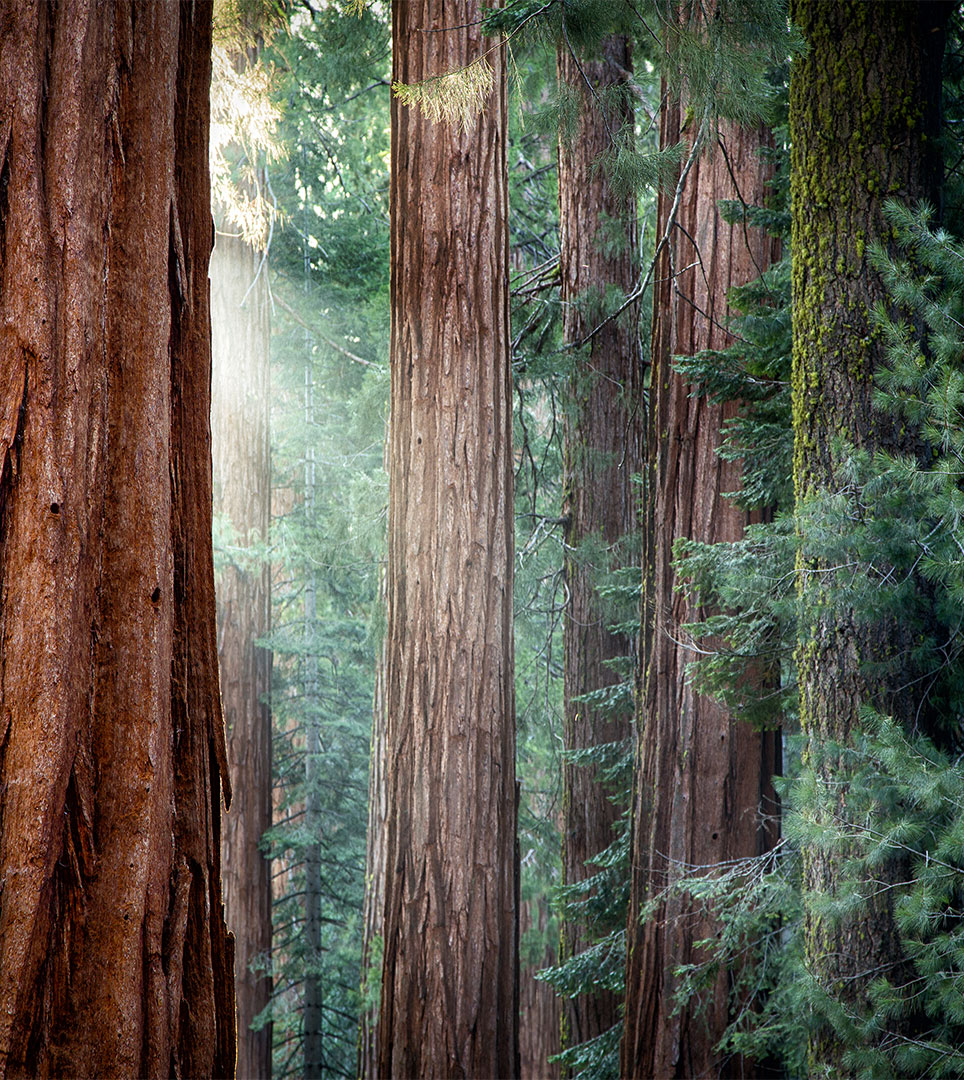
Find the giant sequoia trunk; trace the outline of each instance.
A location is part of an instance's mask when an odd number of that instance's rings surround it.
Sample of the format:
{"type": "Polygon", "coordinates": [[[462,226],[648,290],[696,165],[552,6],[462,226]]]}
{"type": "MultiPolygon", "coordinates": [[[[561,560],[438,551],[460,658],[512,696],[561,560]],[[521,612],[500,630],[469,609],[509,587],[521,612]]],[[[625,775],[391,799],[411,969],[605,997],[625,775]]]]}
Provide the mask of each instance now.
{"type": "MultiPolygon", "coordinates": [[[[607,628],[612,621],[597,591],[597,579],[620,564],[617,544],[638,528],[638,487],[634,481],[642,467],[642,384],[634,307],[596,333],[589,344],[574,354],[565,432],[566,606],[564,626],[564,737],[566,749],[577,750],[630,738],[631,718],[596,709],[579,698],[619,680],[607,661],[631,654],[635,643],[607,628]],[[605,550],[608,565],[596,566],[586,552],[587,540],[596,551],[605,550]]],[[[571,140],[559,140],[560,259],[564,341],[580,343],[604,318],[602,298],[612,286],[628,294],[636,278],[635,199],[615,194],[599,162],[612,147],[613,135],[633,122],[627,101],[618,109],[602,109],[607,90],[624,82],[632,63],[630,45],[625,37],[612,37],[604,43],[598,59],[577,61],[566,44],[559,47],[558,76],[580,99],[579,127],[571,140]],[[617,228],[620,236],[606,235],[617,228]]],[[[589,862],[612,843],[619,812],[592,769],[567,761],[564,766],[563,869],[565,883],[575,883],[597,871],[589,862]]],[[[609,990],[575,998],[565,1007],[565,1043],[578,1044],[609,1029],[620,1020],[618,997],[609,990]]],[[[567,923],[562,936],[566,956],[581,952],[594,937],[587,927],[567,923]]]]}
{"type": "Polygon", "coordinates": [[[511,395],[508,349],[506,115],[504,51],[480,34],[478,0],[397,0],[393,5],[394,79],[409,84],[462,67],[487,53],[496,77],[484,110],[464,125],[430,122],[415,110],[393,101],[391,244],[392,272],[391,400],[386,731],[388,812],[383,981],[378,1039],[379,1074],[386,1077],[510,1077],[518,1074],[516,799],[513,701],[511,395]]]}
{"type": "Polygon", "coordinates": [[[268,429],[269,311],[262,253],[236,236],[219,235],[211,261],[213,382],[212,409],[215,510],[224,517],[237,553],[218,573],[218,637],[222,696],[234,801],[225,819],[222,846],[225,912],[228,925],[235,937],[238,1020],[238,1075],[253,1080],[271,1076],[271,1026],[252,1031],[251,1022],[267,1005],[270,997],[271,901],[270,865],[260,849],[260,840],[272,823],[271,720],[267,698],[270,691],[271,653],[257,643],[269,630],[270,575],[263,549],[267,542],[270,507],[270,471],[268,429]]]}
{"type": "Polygon", "coordinates": [[[211,538],[210,357],[207,267],[212,241],[207,156],[212,7],[207,4],[51,4],[6,0],[0,21],[0,334],[0,882],[0,1076],[231,1076],[235,1070],[233,960],[222,912],[219,843],[221,790],[228,785],[218,687],[211,538]]]}
{"type": "MultiPolygon", "coordinates": [[[[790,12],[810,45],[806,57],[796,63],[791,82],[794,354],[793,358],[794,474],[797,503],[843,486],[841,440],[870,450],[912,448],[913,433],[898,428],[874,407],[872,375],[883,359],[883,346],[871,326],[870,309],[886,295],[866,256],[871,241],[890,237],[880,211],[884,196],[935,199],[941,175],[937,146],[943,25],[953,5],[941,3],[864,4],[857,2],[796,2],[790,12]]],[[[800,560],[799,571],[803,607],[797,656],[801,720],[817,775],[840,794],[831,810],[839,821],[846,821],[846,764],[813,753],[830,740],[846,745],[859,729],[859,707],[865,703],[905,721],[919,719],[921,682],[892,658],[910,655],[912,643],[891,620],[870,623],[851,612],[828,613],[822,597],[831,577],[820,560],[800,560]],[[877,662],[873,675],[865,666],[877,662]]],[[[806,932],[807,970],[848,1009],[866,1010],[868,983],[883,972],[898,980],[907,966],[896,934],[887,881],[899,879],[901,867],[880,868],[881,886],[859,918],[833,923],[809,909],[806,932]]],[[[804,850],[805,891],[811,895],[834,894],[841,876],[841,864],[815,848],[804,850]]],[[[811,1039],[813,1072],[846,1077],[839,1040],[825,1027],[811,1039]]]]}
{"type": "MultiPolygon", "coordinates": [[[[640,906],[690,870],[760,853],[772,843],[774,833],[761,816],[776,809],[770,780],[778,765],[777,734],[756,732],[694,689],[685,673],[692,656],[683,625],[701,618],[686,594],[676,592],[672,545],[681,537],[716,543],[740,538],[747,520],[723,494],[740,488],[739,466],[717,456],[723,422],[732,411],[696,397],[672,366],[672,357],[728,346],[726,291],[755,278],[772,261],[774,242],[758,230],[724,224],[717,210],[718,200],[740,198],[749,205],[763,205],[769,172],[759,153],[766,134],[723,124],[717,145],[690,170],[668,246],[662,252],[656,274],[649,425],[651,462],[647,519],[644,531],[644,673],[635,792],[632,889],[628,933],[626,1025],[622,1050],[622,1076],[645,1078],[692,1078],[752,1075],[750,1063],[721,1061],[714,1048],[729,1019],[727,976],[722,972],[704,999],[676,1011],[674,966],[699,959],[694,943],[713,934],[712,924],[697,914],[684,896],[670,896],[644,925],[639,923],[640,906]]],[[[672,146],[680,137],[681,105],[664,99],[661,145],[672,146]]],[[[665,233],[673,192],[659,196],[659,237],[665,233]]]]}

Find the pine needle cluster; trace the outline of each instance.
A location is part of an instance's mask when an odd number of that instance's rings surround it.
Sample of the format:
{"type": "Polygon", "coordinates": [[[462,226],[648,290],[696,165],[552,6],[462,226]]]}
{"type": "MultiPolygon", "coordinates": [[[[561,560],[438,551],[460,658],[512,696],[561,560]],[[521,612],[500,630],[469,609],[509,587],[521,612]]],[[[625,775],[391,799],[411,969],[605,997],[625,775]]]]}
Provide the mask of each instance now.
{"type": "Polygon", "coordinates": [[[743,125],[774,121],[782,95],[782,80],[774,75],[785,68],[791,58],[801,54],[805,46],[800,34],[787,20],[785,3],[781,0],[719,0],[708,14],[709,5],[698,4],[673,6],[676,17],[664,21],[662,30],[670,63],[667,72],[673,89],[689,103],[697,118],[710,117],[727,119],[743,125]]]}
{"type": "Polygon", "coordinates": [[[392,82],[392,91],[403,105],[418,107],[426,118],[435,123],[444,122],[466,129],[470,127],[483,108],[492,90],[494,74],[490,62],[483,56],[465,67],[411,84],[392,82]]]}
{"type": "Polygon", "coordinates": [[[281,113],[273,97],[273,77],[270,67],[256,61],[251,62],[225,45],[215,45],[212,56],[210,151],[212,198],[220,213],[222,228],[237,230],[246,242],[257,248],[265,248],[275,208],[265,189],[262,170],[266,162],[279,160],[285,152],[277,134],[281,113]]]}

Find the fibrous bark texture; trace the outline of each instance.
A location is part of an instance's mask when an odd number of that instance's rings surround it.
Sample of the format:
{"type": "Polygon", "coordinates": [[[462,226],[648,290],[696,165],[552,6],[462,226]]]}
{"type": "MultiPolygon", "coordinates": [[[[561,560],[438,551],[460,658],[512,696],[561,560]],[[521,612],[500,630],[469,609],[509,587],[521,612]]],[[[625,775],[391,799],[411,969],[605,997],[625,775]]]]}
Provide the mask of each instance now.
{"type": "Polygon", "coordinates": [[[508,352],[506,114],[504,51],[481,35],[477,0],[401,0],[393,4],[394,79],[409,84],[463,67],[486,53],[495,77],[483,111],[463,124],[430,121],[414,109],[392,102],[392,300],[387,705],[388,824],[383,976],[378,1042],[379,1075],[387,1077],[510,1077],[518,1075],[516,803],[512,623],[512,551],[511,394],[508,352]]]}
{"type": "Polygon", "coordinates": [[[211,261],[212,347],[212,422],[215,512],[223,517],[233,552],[217,575],[218,644],[222,701],[234,798],[230,812],[225,816],[222,849],[225,912],[229,929],[234,934],[238,1020],[238,1076],[254,1080],[271,1076],[271,1025],[252,1032],[250,1024],[270,1000],[271,900],[270,865],[259,844],[272,822],[271,720],[269,703],[272,654],[257,643],[270,631],[270,569],[264,557],[270,514],[270,467],[268,425],[270,323],[263,253],[238,237],[220,234],[211,261]]]}
{"type": "Polygon", "coordinates": [[[210,355],[207,269],[212,240],[207,155],[212,9],[207,5],[7,1],[0,11],[0,833],[0,1076],[231,1076],[235,1068],[233,958],[222,912],[219,845],[221,789],[228,786],[218,685],[211,536],[210,355]]]}
{"type": "MultiPolygon", "coordinates": [[[[873,374],[883,360],[882,344],[872,326],[871,308],[887,296],[867,256],[870,243],[890,239],[881,211],[885,197],[935,199],[939,185],[938,120],[944,24],[953,5],[941,3],[881,4],[800,2],[790,8],[809,45],[806,56],[796,62],[791,81],[793,244],[793,361],[794,479],[798,503],[842,487],[843,446],[914,450],[914,432],[897,426],[873,406],[873,374]]],[[[846,745],[860,727],[859,708],[868,704],[903,721],[919,721],[921,682],[906,666],[912,643],[893,620],[870,621],[825,602],[826,590],[833,587],[827,564],[814,557],[799,559],[802,611],[797,658],[801,721],[819,780],[838,793],[831,811],[839,823],[847,821],[846,763],[814,752],[830,741],[846,745]]],[[[897,981],[912,977],[897,938],[887,881],[899,881],[903,870],[898,864],[880,868],[878,888],[857,922],[852,916],[833,923],[810,910],[806,919],[807,968],[832,995],[856,1012],[868,1008],[867,987],[881,973],[897,981]]],[[[840,861],[817,849],[804,849],[804,882],[807,895],[834,894],[841,875],[840,861]]],[[[810,1042],[813,1072],[821,1075],[852,1076],[842,1061],[843,1047],[827,1029],[818,1029],[810,1042]]]]}
{"type": "MultiPolygon", "coordinates": [[[[594,708],[579,698],[620,680],[606,661],[632,654],[636,642],[608,629],[614,620],[597,592],[598,578],[620,565],[618,544],[639,528],[639,488],[635,480],[642,468],[642,377],[636,322],[639,308],[634,304],[617,319],[605,323],[573,357],[565,426],[566,609],[564,623],[564,742],[568,751],[629,739],[632,719],[594,708]]],[[[632,121],[631,107],[603,109],[608,90],[624,82],[632,66],[630,43],[619,35],[604,42],[597,59],[576,59],[567,43],[559,47],[557,76],[580,100],[579,124],[571,139],[559,140],[560,272],[564,341],[577,346],[605,320],[604,296],[631,292],[636,282],[635,197],[615,194],[600,163],[613,144],[613,132],[623,134],[632,121]]],[[[564,763],[563,874],[569,885],[597,872],[589,862],[612,843],[620,811],[597,779],[595,767],[564,763]]],[[[611,1028],[620,1018],[618,997],[608,990],[571,999],[564,1008],[565,1044],[579,1044],[611,1028]]],[[[593,928],[567,922],[562,935],[565,956],[581,952],[593,939],[593,928]]]]}
{"type": "MultiPolygon", "coordinates": [[[[721,974],[707,997],[676,1010],[674,966],[700,959],[693,943],[713,935],[713,923],[697,913],[685,896],[670,896],[644,925],[639,922],[640,907],[694,867],[704,868],[764,852],[776,837],[765,817],[777,809],[770,779],[779,766],[777,733],[755,731],[712,700],[696,692],[685,672],[693,656],[683,626],[703,616],[687,594],[677,592],[672,547],[679,537],[715,543],[740,539],[747,519],[723,494],[740,488],[739,464],[720,459],[721,427],[735,406],[720,407],[696,396],[673,367],[673,357],[728,346],[726,290],[756,278],[775,256],[775,242],[755,228],[724,224],[716,208],[720,198],[739,199],[750,205],[764,205],[769,170],[758,152],[767,140],[764,132],[722,124],[716,144],[692,166],[655,275],[647,518],[644,528],[644,617],[643,672],[634,809],[633,869],[628,935],[626,1024],[622,1049],[622,1076],[645,1078],[693,1078],[755,1075],[749,1061],[723,1061],[714,1049],[730,1018],[726,973],[721,974]]],[[[670,147],[680,139],[681,104],[664,98],[660,144],[670,147]]],[[[674,192],[659,195],[659,236],[665,235],[674,192]]]]}

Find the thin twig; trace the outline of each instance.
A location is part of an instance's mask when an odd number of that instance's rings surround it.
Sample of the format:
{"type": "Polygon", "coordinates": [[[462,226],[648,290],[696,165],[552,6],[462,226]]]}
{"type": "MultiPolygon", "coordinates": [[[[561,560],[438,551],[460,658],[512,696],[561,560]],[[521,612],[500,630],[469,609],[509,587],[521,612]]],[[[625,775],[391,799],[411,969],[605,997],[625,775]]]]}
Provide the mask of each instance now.
{"type": "Polygon", "coordinates": [[[297,323],[310,334],[356,363],[379,370],[383,370],[382,365],[363,358],[351,352],[336,342],[312,327],[293,309],[279,296],[275,298],[279,306],[297,323]]]}

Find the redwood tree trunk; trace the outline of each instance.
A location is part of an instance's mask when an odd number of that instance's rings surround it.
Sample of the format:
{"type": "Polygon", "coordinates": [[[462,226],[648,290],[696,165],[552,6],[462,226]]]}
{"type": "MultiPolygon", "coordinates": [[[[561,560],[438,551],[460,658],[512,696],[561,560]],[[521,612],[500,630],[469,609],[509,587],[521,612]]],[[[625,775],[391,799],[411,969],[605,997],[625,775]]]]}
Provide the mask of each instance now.
{"type": "Polygon", "coordinates": [[[518,1075],[515,737],[513,708],[511,395],[508,351],[506,113],[504,50],[480,34],[478,0],[397,0],[393,5],[394,79],[409,84],[462,67],[487,53],[496,77],[484,111],[463,125],[431,122],[414,109],[392,102],[392,304],[387,706],[388,819],[383,981],[378,1039],[379,1074],[386,1077],[510,1077],[518,1075]]]}
{"type": "MultiPolygon", "coordinates": [[[[638,922],[641,905],[693,866],[706,866],[761,853],[773,843],[775,830],[760,817],[776,809],[770,778],[778,769],[777,733],[754,731],[709,698],[697,694],[685,674],[692,657],[682,626],[702,617],[686,595],[677,593],[671,546],[681,536],[712,543],[740,539],[747,520],[723,494],[740,488],[739,465],[718,457],[722,424],[731,411],[690,396],[692,390],[672,368],[672,357],[728,346],[726,290],[757,277],[774,256],[774,242],[756,229],[725,225],[717,211],[718,199],[740,197],[748,204],[763,205],[769,173],[758,152],[767,135],[723,124],[717,146],[691,169],[669,243],[661,255],[655,278],[650,418],[651,487],[644,538],[644,656],[634,815],[633,866],[628,936],[626,1024],[622,1050],[622,1076],[646,1078],[692,1078],[753,1075],[750,1062],[721,1060],[714,1049],[729,1019],[727,976],[721,972],[708,999],[675,1011],[675,966],[699,959],[693,943],[714,933],[712,924],[694,914],[685,897],[671,897],[645,925],[638,922]]],[[[681,103],[663,98],[661,145],[671,146],[680,139],[681,103]]],[[[673,193],[660,195],[658,236],[664,235],[673,193]]]]}
{"type": "Polygon", "coordinates": [[[231,1076],[235,1068],[233,958],[222,911],[219,848],[221,785],[228,786],[218,686],[211,537],[210,348],[207,271],[212,235],[206,153],[212,12],[209,4],[46,4],[6,0],[0,23],[0,348],[0,881],[0,1076],[231,1076]]]}
{"type": "Polygon", "coordinates": [[[219,234],[211,260],[213,381],[212,419],[215,507],[230,527],[230,543],[239,552],[228,559],[217,580],[218,636],[222,696],[234,802],[225,818],[222,845],[225,911],[228,925],[235,937],[238,1020],[238,1075],[253,1080],[271,1076],[271,1025],[252,1032],[251,1022],[269,1003],[271,991],[270,960],[272,922],[270,865],[259,844],[272,822],[271,718],[269,705],[271,653],[256,643],[269,632],[270,572],[263,550],[268,540],[271,485],[268,428],[268,385],[270,333],[267,287],[261,253],[238,237],[219,234]]]}
{"type": "MultiPolygon", "coordinates": [[[[566,416],[564,496],[567,603],[564,624],[564,742],[568,751],[629,739],[633,717],[607,714],[577,699],[620,680],[606,661],[633,653],[635,641],[607,629],[613,621],[597,591],[597,578],[620,565],[619,543],[639,529],[639,488],[633,479],[641,472],[643,423],[641,370],[637,333],[637,305],[609,323],[573,356],[566,416]],[[604,548],[607,565],[597,566],[581,547],[587,543],[604,548]]],[[[571,140],[559,139],[560,271],[564,339],[569,345],[582,341],[604,319],[603,295],[613,287],[628,294],[636,284],[635,197],[618,196],[609,185],[600,159],[612,146],[613,133],[632,123],[632,108],[602,109],[607,90],[624,82],[632,63],[630,42],[618,35],[603,43],[598,59],[577,61],[566,43],[558,49],[558,77],[580,100],[579,125],[571,140]]],[[[564,762],[563,874],[568,885],[597,872],[589,862],[615,840],[614,827],[621,812],[595,777],[595,768],[564,762]]],[[[620,1022],[619,997],[603,990],[570,1000],[564,1008],[564,1043],[571,1046],[595,1037],[620,1022]]],[[[565,957],[581,952],[594,939],[592,928],[567,922],[562,935],[565,957]]]]}
{"type": "MultiPolygon", "coordinates": [[[[868,449],[913,449],[914,432],[899,428],[873,405],[873,374],[883,360],[883,345],[871,324],[871,308],[887,295],[866,254],[872,240],[888,241],[890,233],[881,213],[883,196],[936,201],[940,183],[939,130],[940,80],[944,24],[954,4],[909,3],[866,6],[860,3],[796,2],[790,8],[809,45],[807,56],[796,62],[791,82],[793,233],[793,363],[794,475],[797,503],[842,487],[840,440],[868,449]]],[[[797,656],[801,723],[812,753],[831,740],[845,746],[860,729],[859,707],[866,704],[906,722],[927,724],[918,673],[885,661],[912,655],[913,641],[893,620],[873,621],[821,604],[829,577],[826,562],[800,560],[801,622],[797,656]]],[[[890,889],[878,887],[862,915],[835,923],[809,908],[805,936],[808,971],[847,1009],[859,1012],[871,1008],[866,989],[882,971],[896,981],[912,978],[895,930],[890,889]]],[[[804,849],[805,895],[835,894],[841,875],[840,862],[817,849],[804,849]]],[[[815,1027],[810,1049],[813,1072],[843,1077],[854,1074],[842,1064],[843,1046],[829,1026],[815,1027]]],[[[840,795],[832,809],[837,821],[847,820],[846,762],[812,758],[818,776],[840,795]]],[[[896,864],[878,871],[881,882],[901,880],[904,870],[896,864]]]]}

